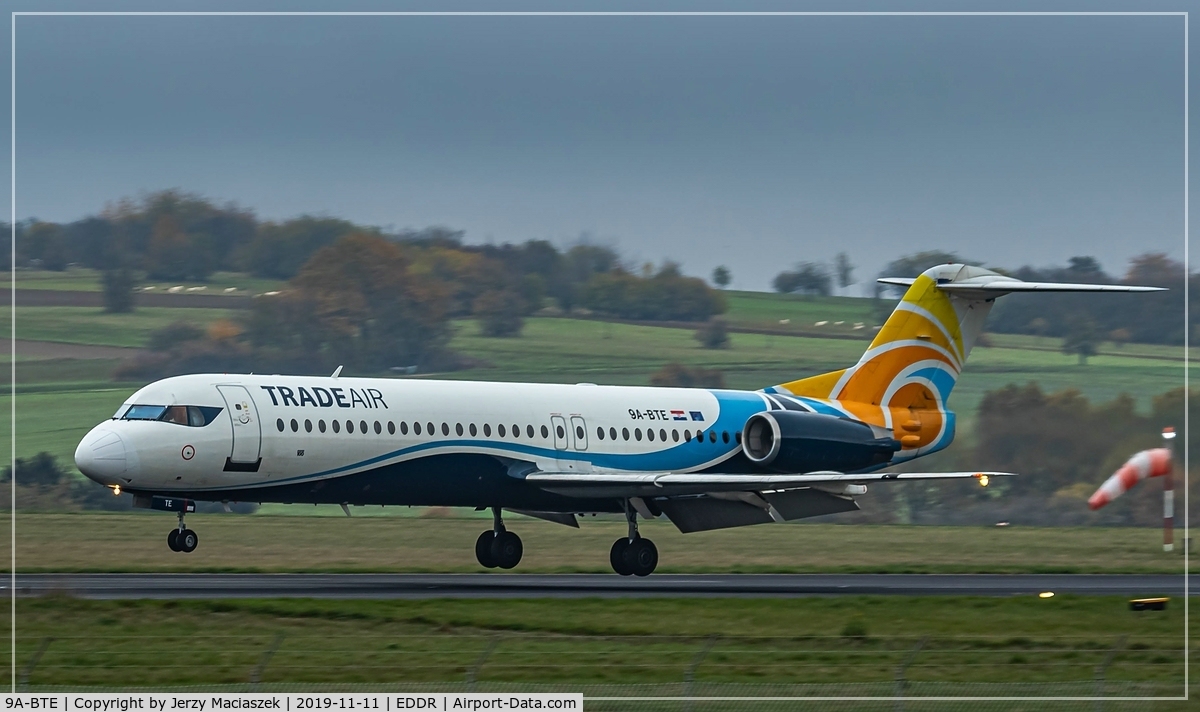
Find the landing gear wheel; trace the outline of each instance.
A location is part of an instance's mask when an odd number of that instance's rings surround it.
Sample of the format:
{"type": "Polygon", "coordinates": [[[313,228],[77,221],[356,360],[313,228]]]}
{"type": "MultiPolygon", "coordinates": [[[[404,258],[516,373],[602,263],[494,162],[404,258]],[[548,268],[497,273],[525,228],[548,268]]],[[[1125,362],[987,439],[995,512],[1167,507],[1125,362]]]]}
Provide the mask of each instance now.
{"type": "Polygon", "coordinates": [[[641,577],[649,576],[655,569],[658,562],[658,553],[655,545],[649,539],[639,538],[632,541],[622,554],[622,562],[626,569],[634,575],[641,577]]]}
{"type": "Polygon", "coordinates": [[[179,529],[171,529],[166,540],[171,551],[180,552],[178,541],[179,529]]]}
{"type": "Polygon", "coordinates": [[[477,539],[475,547],[475,552],[478,562],[486,568],[496,568],[497,564],[495,559],[492,555],[492,544],[496,534],[493,531],[489,530],[483,532],[477,539]]]}
{"type": "Polygon", "coordinates": [[[196,549],[198,545],[198,537],[195,532],[189,529],[185,529],[177,535],[177,543],[179,550],[185,553],[190,553],[196,549]]]}
{"type": "Polygon", "coordinates": [[[512,569],[520,562],[523,552],[522,542],[516,533],[505,531],[494,537],[491,546],[491,555],[497,567],[504,569],[512,569]]]}
{"type": "Polygon", "coordinates": [[[626,565],[625,560],[625,552],[629,548],[631,543],[629,539],[625,538],[621,538],[615,541],[610,551],[610,563],[614,571],[618,574],[624,576],[628,576],[633,574],[633,570],[626,565]]]}

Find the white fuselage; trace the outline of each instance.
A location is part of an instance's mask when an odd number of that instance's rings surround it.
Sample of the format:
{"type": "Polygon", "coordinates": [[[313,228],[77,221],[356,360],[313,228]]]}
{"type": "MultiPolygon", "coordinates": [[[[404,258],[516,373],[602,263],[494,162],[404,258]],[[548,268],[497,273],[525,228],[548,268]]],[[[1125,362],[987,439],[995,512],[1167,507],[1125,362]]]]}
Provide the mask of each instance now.
{"type": "Polygon", "coordinates": [[[771,408],[763,393],[696,389],[388,379],[203,374],[168,378],[149,385],[132,395],[114,418],[95,427],[80,443],[75,458],[82,472],[98,482],[132,491],[199,493],[254,490],[332,479],[438,455],[475,454],[532,465],[542,471],[569,472],[621,471],[689,472],[712,468],[738,454],[741,427],[750,415],[771,408]],[[128,417],[173,405],[216,414],[203,426],[128,417]]]}

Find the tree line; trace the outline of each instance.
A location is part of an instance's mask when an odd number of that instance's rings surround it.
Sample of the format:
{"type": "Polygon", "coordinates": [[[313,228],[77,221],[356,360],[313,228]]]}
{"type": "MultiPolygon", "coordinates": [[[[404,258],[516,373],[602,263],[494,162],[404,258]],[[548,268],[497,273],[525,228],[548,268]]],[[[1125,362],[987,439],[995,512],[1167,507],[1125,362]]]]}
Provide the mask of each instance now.
{"type": "MultiPolygon", "coordinates": [[[[1122,284],[1167,287],[1166,293],[1143,294],[1133,299],[1121,294],[1013,294],[998,302],[987,324],[988,331],[1064,338],[1064,350],[1086,360],[1103,341],[1119,345],[1129,342],[1181,345],[1188,328],[1193,338],[1200,336],[1200,296],[1195,288],[1200,285],[1200,275],[1187,273],[1183,264],[1160,253],[1146,253],[1132,258],[1125,272],[1120,277],[1106,272],[1093,256],[1073,256],[1065,266],[1005,268],[989,267],[995,271],[1021,280],[1102,284],[1122,284]],[[1184,323],[1184,283],[1191,287],[1188,325],[1184,323]]],[[[802,262],[774,277],[773,288],[780,293],[829,296],[834,293],[834,285],[844,288],[851,283],[853,267],[844,253],[839,253],[831,266],[818,262],[802,262]]],[[[879,273],[879,277],[915,277],[934,265],[957,262],[975,265],[983,264],[947,251],[926,251],[896,258],[879,273]]],[[[873,291],[875,320],[882,324],[902,293],[902,289],[875,284],[873,291]]]]}
{"type": "MultiPolygon", "coordinates": [[[[539,308],[547,298],[566,312],[581,307],[632,319],[703,320],[725,309],[720,295],[707,293],[704,280],[684,277],[676,264],[666,263],[658,270],[630,267],[613,248],[581,243],[563,251],[546,240],[530,240],[521,244],[465,245],[463,232],[443,227],[393,231],[330,217],[306,215],[278,222],[259,220],[252,211],[232,203],[220,205],[200,196],[175,190],[149,193],[139,199],[122,199],[100,213],[65,225],[32,219],[16,224],[16,266],[62,271],[72,264],[104,271],[130,269],[152,280],[204,281],[217,271],[237,271],[264,278],[293,279],[317,252],[348,235],[369,235],[406,247],[415,257],[416,271],[454,281],[451,312],[461,313],[482,293],[472,286],[481,274],[487,287],[495,288],[498,275],[508,283],[502,286],[539,308]],[[614,282],[644,292],[634,305],[623,295],[612,295],[614,282]]],[[[11,269],[9,243],[0,250],[0,268],[11,269]]],[[[9,225],[4,225],[3,241],[11,240],[9,225]]]]}
{"type": "MultiPolygon", "coordinates": [[[[872,505],[869,516],[885,521],[939,524],[992,524],[1006,520],[1012,524],[1045,525],[1161,526],[1163,513],[1162,482],[1157,479],[1146,481],[1096,513],[1088,510],[1087,498],[1136,451],[1163,446],[1162,429],[1170,425],[1181,433],[1185,410],[1200,406],[1200,393],[1174,389],[1153,398],[1149,412],[1140,412],[1131,396],[1121,395],[1109,402],[1094,403],[1073,388],[1047,394],[1035,382],[1024,385],[1013,384],[985,393],[971,439],[919,462],[916,469],[957,469],[1014,472],[1016,477],[995,478],[985,487],[946,483],[917,483],[871,488],[872,505]]],[[[1177,439],[1175,488],[1183,490],[1183,441],[1177,439]]],[[[1191,495],[1200,495],[1200,478],[1191,477],[1191,495]]],[[[1182,516],[1184,497],[1180,492],[1175,499],[1177,516],[1182,516]]],[[[1192,433],[1189,448],[1200,444],[1200,433],[1192,433]]]]}

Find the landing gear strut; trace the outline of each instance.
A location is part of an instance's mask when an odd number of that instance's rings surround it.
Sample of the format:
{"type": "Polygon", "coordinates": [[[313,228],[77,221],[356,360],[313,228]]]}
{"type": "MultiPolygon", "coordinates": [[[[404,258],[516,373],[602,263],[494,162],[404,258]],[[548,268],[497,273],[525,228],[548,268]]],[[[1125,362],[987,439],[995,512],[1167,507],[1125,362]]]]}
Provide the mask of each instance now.
{"type": "Polygon", "coordinates": [[[173,551],[178,552],[189,553],[195,550],[198,545],[198,537],[194,531],[186,528],[184,521],[184,512],[178,512],[178,526],[170,531],[167,538],[168,547],[173,551]]]}
{"type": "Polygon", "coordinates": [[[506,530],[503,524],[500,507],[492,507],[494,522],[493,530],[483,532],[476,541],[475,551],[477,559],[481,565],[487,568],[493,568],[512,569],[520,562],[523,552],[522,542],[516,534],[506,530]]]}
{"type": "Polygon", "coordinates": [[[628,536],[615,541],[610,551],[610,563],[615,572],[624,576],[634,575],[642,577],[647,576],[655,570],[658,562],[658,552],[653,542],[640,536],[637,524],[637,512],[627,499],[625,505],[625,514],[628,526],[628,536]]]}

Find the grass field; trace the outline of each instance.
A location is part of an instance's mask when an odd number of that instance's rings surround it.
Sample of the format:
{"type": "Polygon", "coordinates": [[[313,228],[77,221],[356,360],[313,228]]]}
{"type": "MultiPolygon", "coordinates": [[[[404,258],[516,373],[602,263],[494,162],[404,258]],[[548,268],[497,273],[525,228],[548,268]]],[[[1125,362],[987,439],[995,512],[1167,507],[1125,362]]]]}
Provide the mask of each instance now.
{"type": "MultiPolygon", "coordinates": [[[[177,321],[187,321],[200,325],[206,325],[216,320],[230,317],[230,310],[189,308],[145,307],[128,314],[109,314],[98,308],[76,307],[18,307],[16,307],[17,339],[143,348],[151,333],[177,321]]],[[[8,334],[11,327],[11,310],[0,310],[0,333],[8,334]]]]}
{"type": "MultiPolygon", "coordinates": [[[[186,556],[169,551],[164,540],[176,521],[172,515],[150,512],[54,514],[17,514],[17,569],[26,572],[80,571],[413,572],[479,572],[472,548],[479,533],[491,527],[490,518],[450,517],[450,511],[397,508],[351,508],[354,513],[390,511],[425,516],[343,516],[336,506],[278,505],[273,511],[337,513],[336,518],[228,514],[190,515],[187,523],[200,537],[200,548],[186,556]]],[[[1161,552],[1161,530],[1128,528],[922,527],[891,525],[781,524],[682,534],[666,521],[643,522],[642,534],[653,539],[660,552],[660,573],[733,572],[1020,573],[1181,573],[1183,554],[1161,552]]],[[[625,524],[615,518],[584,517],[580,530],[508,513],[505,523],[522,537],[525,553],[518,572],[611,573],[607,555],[613,541],[625,534],[625,524]]],[[[7,550],[8,528],[3,528],[0,550],[7,550]]]]}
{"type": "Polygon", "coordinates": [[[898,665],[910,659],[905,677],[911,684],[962,683],[1093,683],[1095,668],[1113,653],[1106,677],[1110,684],[1139,682],[1158,695],[1183,694],[1183,614],[1179,605],[1156,613],[1130,613],[1124,599],[1108,597],[926,598],[858,597],[770,599],[535,600],[94,602],[58,597],[19,601],[16,661],[34,690],[45,686],[119,688],[195,685],[243,685],[254,676],[266,684],[455,683],[550,685],[566,690],[595,685],[677,685],[692,672],[700,694],[723,685],[743,685],[743,691],[795,684],[822,683],[889,693],[898,665]],[[37,649],[44,652],[31,667],[37,649]]]}
{"type": "MultiPolygon", "coordinates": [[[[284,281],[254,277],[246,274],[229,272],[216,272],[205,282],[172,282],[151,280],[138,285],[140,289],[149,285],[156,288],[150,291],[163,292],[175,286],[187,288],[206,287],[200,294],[226,294],[225,289],[234,288],[237,292],[229,292],[243,295],[278,290],[284,285],[284,281]]],[[[21,270],[16,273],[16,285],[18,289],[29,289],[67,291],[101,291],[101,275],[100,271],[84,268],[73,268],[62,272],[42,270],[21,270]]],[[[0,288],[7,289],[12,285],[11,273],[0,274],[0,288]]]]}

